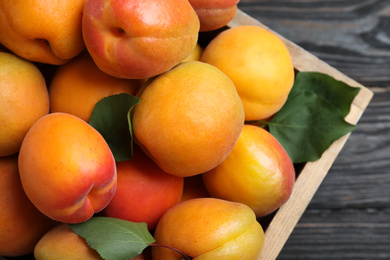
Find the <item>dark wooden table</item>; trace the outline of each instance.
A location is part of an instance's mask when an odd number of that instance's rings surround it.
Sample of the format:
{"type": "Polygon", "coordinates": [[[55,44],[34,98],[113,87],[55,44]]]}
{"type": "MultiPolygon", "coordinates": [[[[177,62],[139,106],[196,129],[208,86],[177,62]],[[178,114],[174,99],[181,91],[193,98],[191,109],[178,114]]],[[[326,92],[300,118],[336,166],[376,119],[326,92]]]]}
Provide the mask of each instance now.
{"type": "Polygon", "coordinates": [[[374,91],[374,96],[369,106],[361,118],[356,129],[351,135],[310,204],[285,245],[277,259],[348,259],[359,260],[390,259],[390,0],[330,0],[326,1],[314,0],[241,0],[239,4],[240,9],[350,77],[374,91]]]}

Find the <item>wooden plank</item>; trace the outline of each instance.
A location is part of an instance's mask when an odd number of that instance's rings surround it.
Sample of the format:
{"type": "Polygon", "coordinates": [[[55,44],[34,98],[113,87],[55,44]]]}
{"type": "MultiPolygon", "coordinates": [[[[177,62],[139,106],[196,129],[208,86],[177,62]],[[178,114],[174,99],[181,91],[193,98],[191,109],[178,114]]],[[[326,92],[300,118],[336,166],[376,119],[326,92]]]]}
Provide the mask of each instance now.
{"type": "MultiPolygon", "coordinates": [[[[347,135],[334,142],[332,146],[326,151],[320,159],[315,162],[306,163],[299,175],[296,182],[293,193],[288,202],[283,205],[276,213],[271,221],[265,231],[265,243],[263,251],[259,259],[271,260],[277,257],[310,202],[326,175],[348,138],[350,134],[347,135]]],[[[328,74],[339,80],[343,81],[350,85],[361,89],[358,96],[354,99],[349,115],[345,119],[351,123],[357,123],[373,96],[373,92],[319,59],[302,48],[277,33],[273,31],[276,34],[284,41],[292,56],[295,68],[299,71],[316,71],[328,74]]],[[[255,25],[272,31],[271,29],[251,17],[240,10],[238,10],[236,17],[227,26],[234,27],[242,25],[255,25]]]]}
{"type": "Polygon", "coordinates": [[[310,259],[327,260],[331,259],[356,260],[390,259],[390,249],[389,245],[390,237],[390,225],[389,221],[390,217],[390,211],[384,211],[378,214],[370,210],[353,209],[329,210],[325,212],[314,209],[308,209],[305,213],[310,222],[303,221],[298,223],[287,244],[282,250],[277,260],[305,259],[304,260],[310,259]],[[309,241],[308,237],[312,238],[309,241]]]}

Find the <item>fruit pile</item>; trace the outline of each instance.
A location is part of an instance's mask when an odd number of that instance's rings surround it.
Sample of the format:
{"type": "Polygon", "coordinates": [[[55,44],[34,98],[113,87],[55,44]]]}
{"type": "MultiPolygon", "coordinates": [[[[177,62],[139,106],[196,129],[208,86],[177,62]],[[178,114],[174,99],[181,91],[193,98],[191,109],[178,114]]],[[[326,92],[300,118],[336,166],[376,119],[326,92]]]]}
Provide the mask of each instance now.
{"type": "MultiPolygon", "coordinates": [[[[0,154],[0,255],[8,257],[32,255],[37,259],[118,259],[91,248],[88,239],[77,234],[73,228],[94,218],[145,223],[154,241],[150,249],[131,256],[140,259],[258,259],[264,244],[264,233],[258,219],[275,211],[289,199],[295,182],[294,165],[288,153],[271,133],[258,122],[267,122],[283,107],[293,86],[295,77],[292,60],[284,43],[272,32],[253,26],[224,27],[236,14],[238,0],[217,1],[197,0],[142,0],[10,1],[0,0],[0,154]],[[119,124],[113,123],[112,118],[119,118],[119,124]],[[216,36],[206,41],[210,33],[216,36]],[[123,124],[125,131],[117,131],[123,124]]],[[[119,246],[107,245],[118,251],[126,250],[119,246]]],[[[106,238],[101,230],[102,242],[106,238]]]]}

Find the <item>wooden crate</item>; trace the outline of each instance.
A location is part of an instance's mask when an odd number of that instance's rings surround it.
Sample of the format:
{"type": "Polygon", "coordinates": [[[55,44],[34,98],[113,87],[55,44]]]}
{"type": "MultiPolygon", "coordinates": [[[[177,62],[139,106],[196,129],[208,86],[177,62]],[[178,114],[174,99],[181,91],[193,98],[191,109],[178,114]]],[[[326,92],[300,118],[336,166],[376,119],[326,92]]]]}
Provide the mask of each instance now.
{"type": "MultiPolygon", "coordinates": [[[[294,190],[289,200],[280,209],[270,216],[270,219],[265,228],[265,246],[259,259],[268,260],[276,259],[290,235],[296,225],[331,167],[337,156],[346,142],[350,134],[348,134],[333,143],[331,147],[327,150],[319,160],[307,163],[303,166],[297,178],[294,190]]],[[[297,71],[314,71],[328,74],[336,79],[355,87],[361,88],[360,92],[355,98],[352,104],[351,111],[345,120],[352,124],[356,124],[371,100],[373,95],[372,91],[337,70],[282,36],[238,9],[236,17],[228,24],[228,27],[234,27],[242,25],[253,25],[268,29],[278,35],[284,42],[289,50],[293,60],[294,66],[297,71]]]]}
{"type": "MultiPolygon", "coordinates": [[[[294,190],[288,202],[273,214],[267,217],[265,228],[265,245],[259,260],[271,260],[276,259],[281,250],[304,212],[311,200],[348,138],[349,134],[337,140],[323,155],[322,158],[314,162],[306,163],[300,171],[295,184],[294,190]]],[[[361,90],[354,100],[349,115],[345,118],[349,123],[356,124],[371,100],[373,94],[370,90],[337,70],[282,36],[273,31],[276,34],[283,40],[289,50],[293,60],[294,66],[297,71],[315,71],[325,73],[352,86],[361,88],[361,90]]],[[[235,27],[241,25],[253,25],[272,30],[240,10],[238,10],[236,16],[228,25],[228,27],[235,27]]],[[[0,255],[0,259],[7,259],[2,257],[0,255]]]]}

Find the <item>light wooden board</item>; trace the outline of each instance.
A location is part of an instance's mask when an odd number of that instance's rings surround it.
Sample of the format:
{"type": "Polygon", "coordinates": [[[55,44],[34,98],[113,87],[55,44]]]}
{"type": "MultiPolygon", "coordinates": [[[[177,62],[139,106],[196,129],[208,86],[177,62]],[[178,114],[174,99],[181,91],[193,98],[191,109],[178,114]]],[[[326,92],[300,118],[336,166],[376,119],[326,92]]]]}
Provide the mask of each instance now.
{"type": "MultiPolygon", "coordinates": [[[[292,194],[288,202],[283,205],[276,213],[269,225],[265,231],[265,246],[259,259],[270,260],[276,259],[290,235],[296,225],[313,197],[348,138],[349,134],[335,142],[323,155],[320,159],[314,162],[306,163],[298,177],[292,194]]],[[[295,69],[299,71],[315,71],[325,73],[352,86],[361,88],[359,93],[353,101],[350,112],[346,119],[349,123],[356,124],[367,107],[373,96],[373,92],[316,57],[282,36],[273,31],[276,34],[283,40],[289,50],[293,60],[295,69]]],[[[238,10],[236,17],[227,26],[234,27],[242,25],[255,25],[272,31],[267,27],[240,10],[238,10]]]]}

